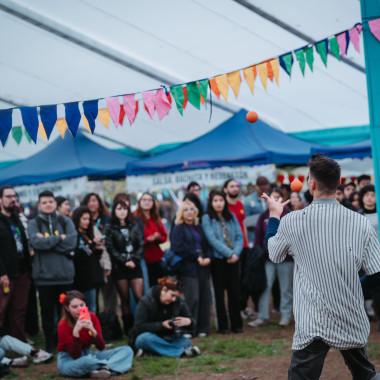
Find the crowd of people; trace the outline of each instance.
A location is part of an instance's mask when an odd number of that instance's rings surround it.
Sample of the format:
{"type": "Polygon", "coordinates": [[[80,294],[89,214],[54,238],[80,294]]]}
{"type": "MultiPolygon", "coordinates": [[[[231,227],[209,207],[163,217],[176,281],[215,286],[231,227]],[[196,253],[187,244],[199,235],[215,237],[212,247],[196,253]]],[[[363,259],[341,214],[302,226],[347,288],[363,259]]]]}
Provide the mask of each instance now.
{"type": "MultiPolygon", "coordinates": [[[[214,306],[216,331],[221,334],[241,334],[243,330],[243,319],[253,319],[247,323],[248,329],[268,324],[272,294],[273,312],[280,313],[279,326],[289,326],[293,319],[293,279],[295,267],[292,251],[285,252],[280,263],[274,263],[268,251],[268,226],[271,216],[270,203],[261,196],[266,194],[275,202],[283,204],[278,219],[307,207],[314,200],[309,188],[305,193],[292,192],[289,185],[271,184],[266,177],[258,177],[253,192],[243,199],[239,183],[233,179],[226,181],[220,190],[212,190],[207,200],[199,198],[201,187],[196,181],[189,183],[186,194],[178,209],[169,232],[160,217],[154,196],[147,191],[139,198],[136,210],[132,213],[129,195],[124,192],[115,196],[110,211],[98,194],[90,193],[83,198],[80,206],[71,211],[69,199],[44,191],[39,194],[38,215],[29,222],[22,213],[15,190],[9,186],[0,187],[0,341],[0,354],[2,368],[26,366],[30,357],[36,363],[49,361],[58,350],[58,370],[61,375],[77,377],[107,378],[113,374],[124,373],[132,366],[132,358],[147,354],[175,357],[200,355],[199,347],[192,345],[191,338],[210,335],[211,311],[214,306]],[[99,315],[102,310],[120,314],[129,345],[106,351],[99,315]],[[27,337],[28,327],[27,319],[36,317],[37,308],[29,304],[37,299],[37,292],[46,346],[45,350],[33,348],[27,337]],[[169,277],[161,263],[165,254],[161,247],[169,238],[171,251],[180,258],[174,277],[169,277]],[[5,357],[7,351],[13,351],[23,356],[12,360],[5,357]],[[83,318],[78,310],[86,305],[89,310],[89,318],[83,318]],[[251,257],[260,251],[261,259],[254,261],[251,257]],[[92,354],[90,350],[92,344],[99,350],[92,354]],[[257,273],[253,280],[249,273],[257,273]]],[[[342,206],[365,216],[378,234],[375,191],[369,176],[363,174],[357,181],[336,187],[335,198],[342,206]]],[[[379,318],[376,312],[380,308],[372,291],[365,293],[366,312],[370,318],[379,318]]]]}

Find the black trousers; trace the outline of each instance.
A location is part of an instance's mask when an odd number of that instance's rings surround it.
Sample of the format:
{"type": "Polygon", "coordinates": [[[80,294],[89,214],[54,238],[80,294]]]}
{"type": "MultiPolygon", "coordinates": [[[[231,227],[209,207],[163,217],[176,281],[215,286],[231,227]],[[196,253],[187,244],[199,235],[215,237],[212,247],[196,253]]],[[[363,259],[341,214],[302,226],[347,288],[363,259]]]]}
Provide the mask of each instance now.
{"type": "Polygon", "coordinates": [[[228,330],[228,323],[224,296],[225,290],[227,290],[229,314],[230,318],[232,332],[233,331],[242,329],[242,320],[240,314],[240,289],[239,266],[239,262],[232,264],[227,263],[226,259],[215,259],[212,264],[211,268],[215,294],[218,324],[219,330],[228,330]]]}
{"type": "Polygon", "coordinates": [[[149,279],[149,283],[150,287],[157,285],[157,281],[158,279],[163,277],[164,276],[164,272],[161,266],[160,262],[155,262],[157,263],[153,263],[147,264],[148,273],[149,279]]]}
{"type": "MultiPolygon", "coordinates": [[[[330,347],[317,336],[310,345],[301,350],[293,350],[291,361],[288,372],[288,380],[318,380],[320,377],[324,363],[325,358],[330,347]]],[[[371,379],[376,380],[380,380],[380,374],[377,373],[372,363],[368,359],[366,345],[365,347],[346,350],[341,350],[340,352],[344,359],[345,363],[351,372],[353,380],[367,380],[371,379]]]]}
{"type": "Polygon", "coordinates": [[[73,285],[46,285],[42,286],[38,286],[39,298],[41,311],[42,325],[45,337],[46,343],[46,348],[49,352],[55,349],[57,343],[56,328],[57,327],[54,320],[54,315],[55,309],[57,309],[59,319],[61,316],[61,305],[59,302],[59,298],[60,294],[65,292],[71,289],[73,285]]]}

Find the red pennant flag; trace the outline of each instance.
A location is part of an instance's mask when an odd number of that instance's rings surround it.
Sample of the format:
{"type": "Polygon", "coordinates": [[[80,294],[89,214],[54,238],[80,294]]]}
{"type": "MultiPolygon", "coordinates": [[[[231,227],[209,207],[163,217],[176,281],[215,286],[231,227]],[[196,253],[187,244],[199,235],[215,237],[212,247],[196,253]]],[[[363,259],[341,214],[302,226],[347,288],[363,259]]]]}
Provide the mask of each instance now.
{"type": "Polygon", "coordinates": [[[299,182],[300,181],[303,183],[305,179],[305,176],[301,175],[298,175],[299,182]]]}
{"type": "Polygon", "coordinates": [[[355,182],[357,178],[358,177],[352,176],[354,177],[350,177],[351,181],[351,182],[355,183],[355,182]]]}
{"type": "Polygon", "coordinates": [[[283,184],[285,178],[283,174],[278,174],[277,179],[279,183],[283,184]]]}
{"type": "Polygon", "coordinates": [[[119,123],[122,127],[124,119],[125,115],[125,113],[123,105],[120,105],[120,112],[119,119],[119,123]]]}
{"type": "Polygon", "coordinates": [[[341,185],[345,184],[346,180],[346,177],[341,177],[341,185]]]}
{"type": "Polygon", "coordinates": [[[271,63],[271,61],[268,61],[267,64],[267,76],[273,83],[274,74],[273,69],[271,63]]]}
{"type": "Polygon", "coordinates": [[[187,105],[188,101],[187,94],[187,87],[185,87],[187,86],[183,87],[184,100],[183,105],[183,109],[185,109],[187,105]]]}
{"type": "Polygon", "coordinates": [[[288,177],[290,183],[294,181],[295,177],[295,175],[289,174],[288,177]]]}

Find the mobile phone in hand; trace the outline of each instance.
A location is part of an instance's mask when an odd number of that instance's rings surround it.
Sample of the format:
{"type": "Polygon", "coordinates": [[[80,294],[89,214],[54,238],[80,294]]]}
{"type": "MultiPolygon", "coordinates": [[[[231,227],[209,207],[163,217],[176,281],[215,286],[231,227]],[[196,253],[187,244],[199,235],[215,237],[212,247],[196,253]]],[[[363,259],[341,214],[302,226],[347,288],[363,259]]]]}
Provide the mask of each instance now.
{"type": "Polygon", "coordinates": [[[82,317],[82,320],[90,320],[90,316],[89,311],[87,306],[83,307],[80,307],[79,310],[79,317],[82,317]]]}

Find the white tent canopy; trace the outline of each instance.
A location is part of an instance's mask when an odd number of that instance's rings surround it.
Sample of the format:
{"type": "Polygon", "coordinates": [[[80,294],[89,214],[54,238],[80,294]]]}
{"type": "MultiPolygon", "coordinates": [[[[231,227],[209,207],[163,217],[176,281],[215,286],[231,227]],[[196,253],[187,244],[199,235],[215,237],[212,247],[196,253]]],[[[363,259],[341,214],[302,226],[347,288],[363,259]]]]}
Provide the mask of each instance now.
{"type": "MultiPolygon", "coordinates": [[[[360,0],[321,0],[313,3],[301,0],[140,0],[64,0],[0,0],[0,84],[0,109],[24,105],[31,106],[95,99],[121,94],[133,93],[210,77],[239,69],[272,58],[353,27],[355,23],[361,22],[360,0]]],[[[131,128],[126,118],[123,127],[116,129],[111,121],[108,131],[97,120],[96,134],[139,149],[149,149],[159,144],[188,141],[205,133],[227,119],[240,108],[254,109],[265,122],[286,132],[291,132],[369,124],[363,45],[361,37],[361,54],[356,53],[351,43],[344,63],[329,55],[326,69],[318,55],[314,53],[314,74],[307,66],[304,78],[296,60],[293,65],[291,78],[280,68],[280,87],[268,81],[268,92],[264,90],[260,80],[256,78],[254,96],[243,79],[238,100],[230,89],[228,103],[213,96],[212,117],[209,123],[210,105],[197,110],[189,103],[182,118],[174,106],[167,117],[161,121],[152,121],[143,108],[142,102],[135,122],[131,128]]],[[[0,161],[25,157],[45,147],[47,143],[39,137],[37,145],[23,140],[19,146],[10,138],[5,148],[0,148],[0,161]]],[[[19,109],[13,112],[13,126],[22,124],[19,109]]],[[[58,107],[58,117],[64,117],[64,108],[62,104],[58,107]]],[[[119,147],[104,139],[104,146],[119,147]]],[[[98,108],[106,108],[106,102],[101,99],[98,108]]],[[[53,138],[58,137],[58,131],[53,131],[53,138]]]]}

